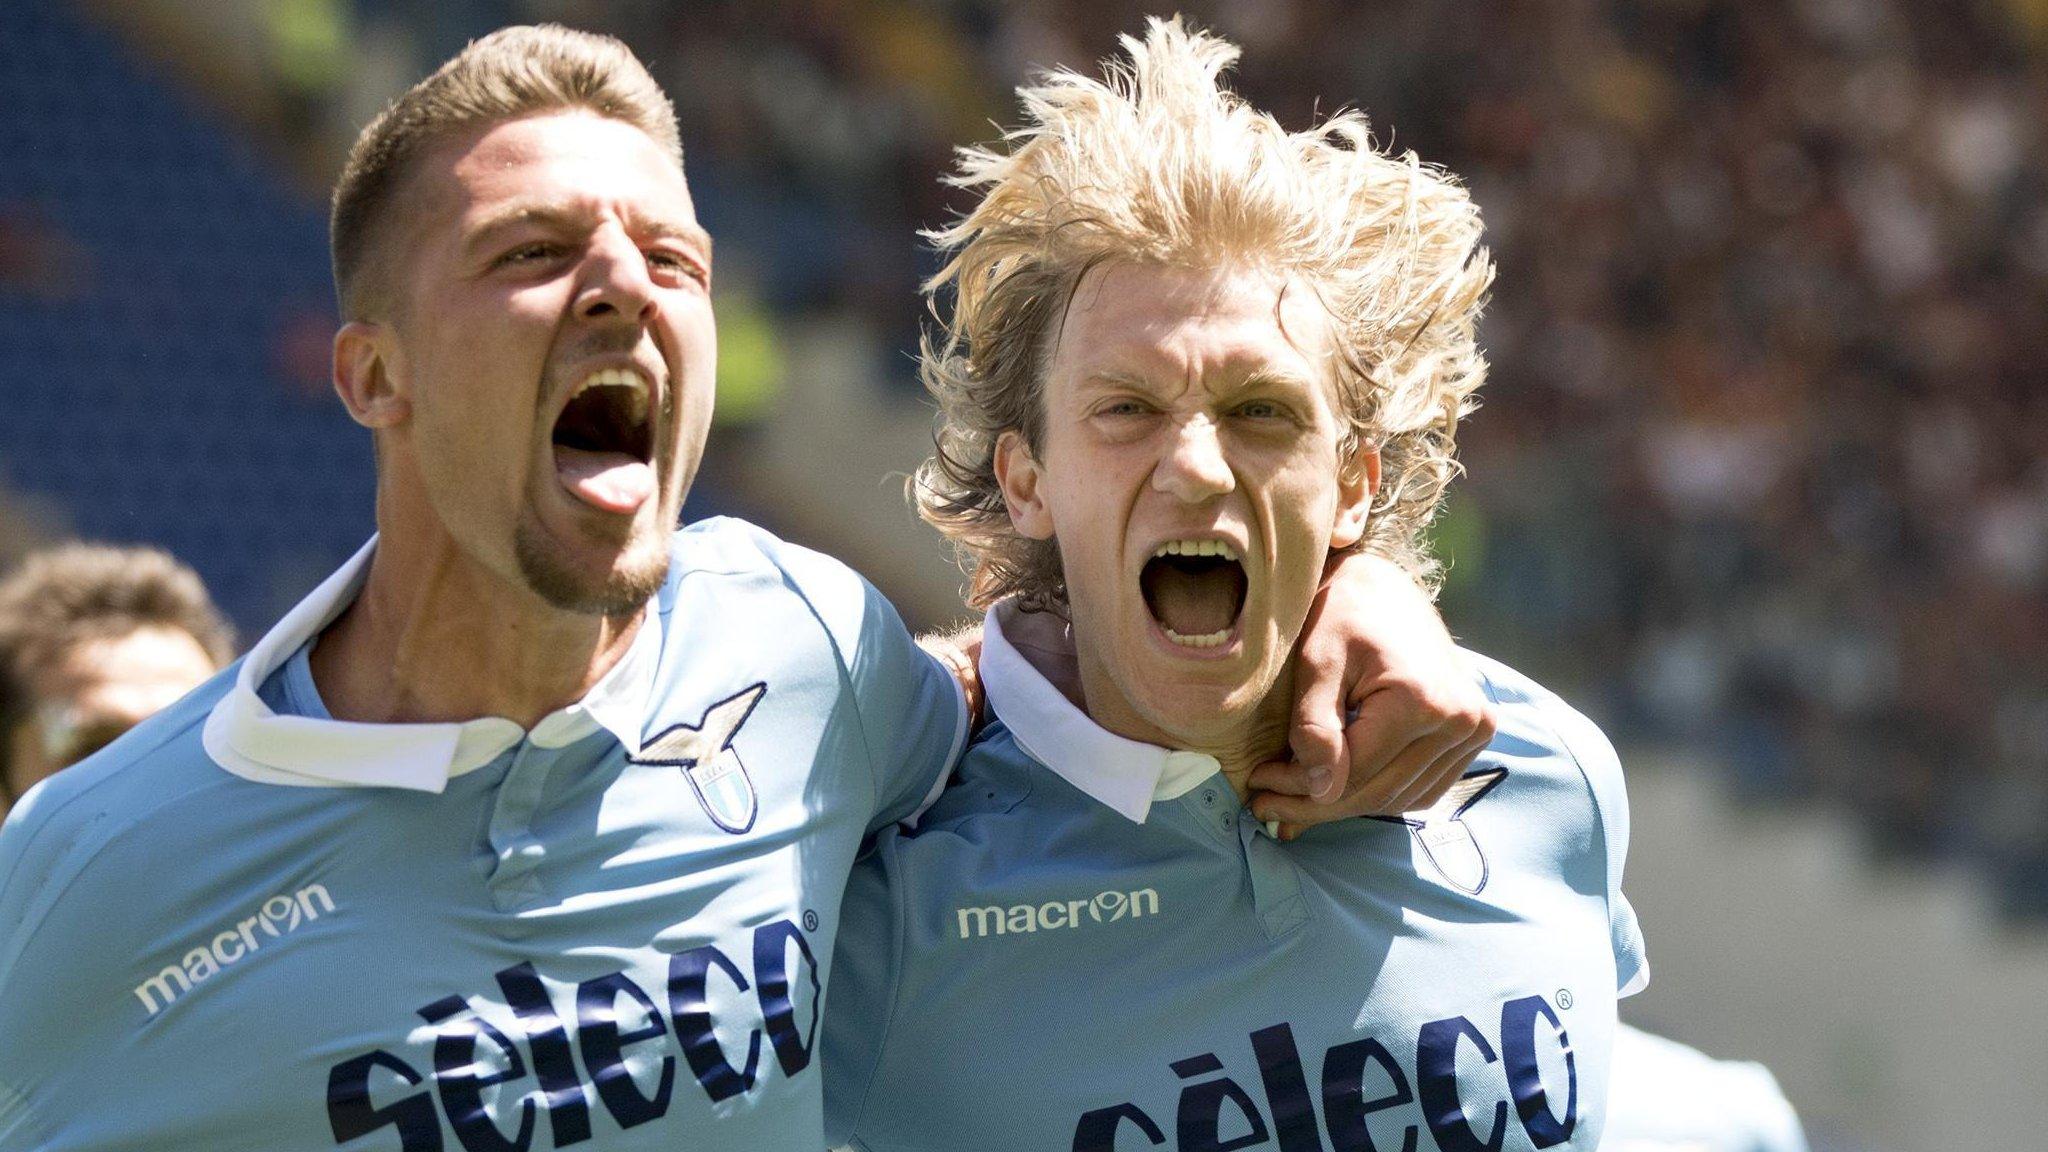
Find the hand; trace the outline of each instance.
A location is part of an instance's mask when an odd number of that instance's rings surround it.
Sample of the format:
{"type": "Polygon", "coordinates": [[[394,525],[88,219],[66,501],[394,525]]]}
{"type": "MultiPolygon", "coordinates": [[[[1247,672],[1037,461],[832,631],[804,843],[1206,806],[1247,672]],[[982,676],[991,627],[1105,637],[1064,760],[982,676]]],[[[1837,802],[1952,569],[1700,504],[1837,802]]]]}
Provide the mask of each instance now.
{"type": "Polygon", "coordinates": [[[951,633],[932,633],[917,638],[918,645],[947,668],[959,684],[968,708],[970,734],[979,733],[985,721],[985,697],[982,687],[979,668],[983,635],[981,622],[975,621],[957,625],[951,633]]]}
{"type": "Polygon", "coordinates": [[[1349,817],[1395,814],[1426,807],[1440,799],[1492,739],[1497,727],[1492,705],[1457,651],[1434,606],[1402,568],[1382,558],[1354,554],[1335,558],[1305,624],[1294,667],[1296,695],[1290,738],[1291,761],[1262,764],[1250,777],[1252,809],[1261,821],[1279,821],[1282,839],[1293,839],[1306,826],[1349,817]]]}

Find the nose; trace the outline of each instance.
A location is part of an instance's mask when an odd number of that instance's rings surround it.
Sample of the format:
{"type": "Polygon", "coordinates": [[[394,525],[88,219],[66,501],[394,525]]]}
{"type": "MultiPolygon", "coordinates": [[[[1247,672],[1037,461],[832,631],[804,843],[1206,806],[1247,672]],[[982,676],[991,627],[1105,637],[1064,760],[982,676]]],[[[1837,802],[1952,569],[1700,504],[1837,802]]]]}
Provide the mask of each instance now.
{"type": "Polygon", "coordinates": [[[1235,488],[1235,479],[1228,462],[1216,423],[1207,417],[1198,415],[1181,422],[1171,434],[1171,439],[1154,471],[1152,486],[1188,504],[1198,504],[1230,492],[1235,488]]]}
{"type": "Polygon", "coordinates": [[[589,321],[615,317],[643,321],[651,317],[657,298],[656,288],[648,272],[645,254],[619,226],[611,223],[591,236],[575,307],[578,316],[589,321]]]}

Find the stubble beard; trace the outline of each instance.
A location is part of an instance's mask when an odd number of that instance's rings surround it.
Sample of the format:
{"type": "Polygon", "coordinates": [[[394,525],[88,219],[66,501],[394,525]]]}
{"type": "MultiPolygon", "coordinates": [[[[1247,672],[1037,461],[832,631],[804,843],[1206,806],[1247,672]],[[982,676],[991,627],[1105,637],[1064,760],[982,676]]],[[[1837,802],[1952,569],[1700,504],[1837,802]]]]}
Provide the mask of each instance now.
{"type": "Polygon", "coordinates": [[[597,581],[564,562],[561,554],[535,526],[522,522],[515,531],[515,560],[528,587],[554,608],[582,615],[620,617],[639,611],[660,589],[666,580],[671,563],[666,538],[649,547],[636,536],[628,541],[616,566],[597,581]]]}

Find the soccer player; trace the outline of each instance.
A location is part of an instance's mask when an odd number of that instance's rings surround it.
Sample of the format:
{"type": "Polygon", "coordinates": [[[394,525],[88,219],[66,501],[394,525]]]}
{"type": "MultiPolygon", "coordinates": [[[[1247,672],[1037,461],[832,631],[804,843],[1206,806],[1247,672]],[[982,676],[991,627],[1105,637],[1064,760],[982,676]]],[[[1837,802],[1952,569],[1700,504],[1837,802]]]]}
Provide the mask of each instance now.
{"type": "Polygon", "coordinates": [[[994,716],[951,787],[913,830],[886,832],[850,882],[825,1031],[828,1134],[869,1151],[1196,1149],[1591,1149],[1599,1142],[1617,1000],[1646,979],[1635,918],[1620,890],[1628,814],[1616,756],[1595,726],[1518,673],[1475,655],[1469,673],[1500,706],[1501,733],[1442,801],[1389,818],[1324,824],[1283,845],[1243,808],[1251,768],[1285,739],[1290,652],[1329,552],[1366,548],[1427,571],[1422,531],[1451,476],[1455,428],[1484,372],[1474,328],[1490,273],[1475,205],[1452,180],[1415,160],[1378,154],[1355,112],[1292,135],[1218,85],[1234,46],[1153,20],[1105,84],[1063,71],[1021,91],[1028,121],[1003,151],[966,151],[957,180],[982,198],[942,239],[952,255],[934,285],[947,338],[922,364],[942,411],[937,453],[920,474],[921,511],[980,558],[972,590],[988,611],[980,670],[994,716]],[[1020,617],[1050,609],[1071,619],[1080,687],[1062,693],[1007,639],[1020,617]]]}
{"type": "MultiPolygon", "coordinates": [[[[731,520],[673,529],[706,435],[712,394],[711,242],[695,220],[667,98],[616,40],[530,27],[481,39],[398,100],[360,136],[335,192],[332,253],[345,322],[334,340],[335,390],[377,446],[377,537],[283,618],[236,666],[22,799],[0,833],[0,1149],[802,1149],[822,1146],[817,1021],[847,873],[863,837],[915,811],[945,778],[969,727],[962,682],[914,644],[885,600],[845,567],[731,520]]],[[[1364,709],[1412,717],[1391,739],[1393,792],[1423,787],[1485,718],[1431,676],[1434,617],[1398,604],[1389,614],[1339,611],[1330,649],[1359,648],[1384,669],[1361,680],[1364,709]]],[[[1346,604],[1416,592],[1349,565],[1337,572],[1346,604]]]]}
{"type": "Polygon", "coordinates": [[[194,572],[167,554],[154,548],[71,544],[32,554],[0,584],[0,815],[34,783],[83,758],[192,689],[233,658],[233,633],[194,572]]]}
{"type": "Polygon", "coordinates": [[[1683,1044],[1624,1024],[1617,1030],[1604,1152],[1808,1152],[1808,1144],[1796,1113],[1768,1069],[1758,1063],[1719,1060],[1683,1044]]]}

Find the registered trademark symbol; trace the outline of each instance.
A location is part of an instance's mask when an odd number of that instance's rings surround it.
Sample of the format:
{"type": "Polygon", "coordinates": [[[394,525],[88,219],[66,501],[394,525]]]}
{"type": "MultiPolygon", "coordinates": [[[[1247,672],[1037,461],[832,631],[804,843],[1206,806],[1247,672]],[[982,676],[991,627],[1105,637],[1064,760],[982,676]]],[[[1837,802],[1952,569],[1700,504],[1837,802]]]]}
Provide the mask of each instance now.
{"type": "Polygon", "coordinates": [[[807,910],[802,913],[802,921],[804,929],[808,932],[816,932],[819,927],[819,917],[815,911],[807,910]]]}
{"type": "Polygon", "coordinates": [[[1556,1005],[1563,1010],[1568,1010],[1573,1007],[1574,999],[1569,990],[1559,989],[1555,995],[1556,1005]]]}

